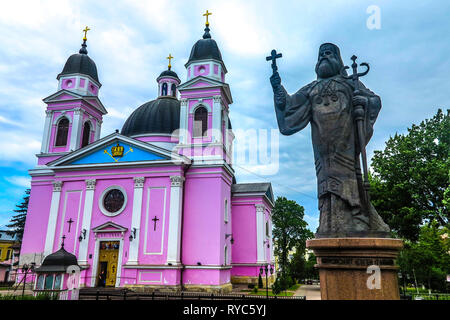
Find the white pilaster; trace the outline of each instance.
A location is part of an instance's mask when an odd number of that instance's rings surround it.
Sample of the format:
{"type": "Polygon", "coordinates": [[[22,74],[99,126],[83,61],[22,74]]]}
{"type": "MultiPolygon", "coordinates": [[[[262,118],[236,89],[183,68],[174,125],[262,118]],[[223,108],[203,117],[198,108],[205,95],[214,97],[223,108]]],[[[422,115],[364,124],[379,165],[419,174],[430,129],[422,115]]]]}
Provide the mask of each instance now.
{"type": "Polygon", "coordinates": [[[100,119],[96,121],[96,129],[94,137],[94,141],[97,141],[100,137],[101,129],[102,119],[101,121],[100,119]]]}
{"type": "Polygon", "coordinates": [[[90,229],[91,225],[93,204],[94,200],[94,196],[96,180],[94,179],[89,179],[85,180],[86,184],[86,190],[84,206],[82,225],[81,232],[86,229],[85,236],[82,234],[80,235],[84,237],[80,243],[78,259],[81,266],[87,264],[88,247],[90,234],[90,229]]]}
{"type": "Polygon", "coordinates": [[[213,134],[212,141],[215,142],[221,143],[222,141],[222,111],[221,96],[214,96],[213,99],[213,111],[212,122],[213,134]]]}
{"type": "Polygon", "coordinates": [[[42,142],[41,149],[41,153],[47,153],[49,150],[49,142],[51,134],[51,128],[52,128],[51,124],[51,120],[53,113],[52,111],[48,110],[46,110],[46,117],[44,127],[43,137],[42,142]]]}
{"type": "Polygon", "coordinates": [[[188,105],[188,100],[184,98],[180,100],[180,128],[179,143],[182,144],[187,144],[188,142],[188,109],[187,111],[188,105]]]}
{"type": "Polygon", "coordinates": [[[60,199],[63,182],[61,181],[54,181],[53,184],[53,190],[50,210],[48,223],[46,237],[44,252],[44,257],[52,253],[54,242],[56,225],[58,216],[58,212],[60,199]]]}
{"type": "Polygon", "coordinates": [[[270,257],[271,263],[275,263],[274,252],[274,247],[272,231],[272,220],[270,215],[269,222],[269,228],[270,240],[269,238],[270,244],[270,257]]]}
{"type": "Polygon", "coordinates": [[[134,238],[130,243],[129,254],[129,258],[127,264],[136,265],[138,264],[138,256],[140,233],[140,227],[142,207],[143,195],[143,189],[145,178],[143,177],[133,177],[134,183],[133,208],[132,215],[131,227],[130,232],[134,233],[133,232],[134,228],[136,231],[134,238]]]}
{"type": "Polygon", "coordinates": [[[264,236],[264,205],[262,204],[257,204],[255,205],[256,209],[256,221],[257,231],[256,229],[257,237],[257,263],[265,263],[264,236]]]}
{"type": "Polygon", "coordinates": [[[171,263],[171,264],[175,265],[180,263],[181,228],[182,211],[183,187],[183,183],[185,178],[181,176],[171,176],[170,206],[169,221],[168,249],[167,258],[167,264],[171,263]]]}
{"type": "Polygon", "coordinates": [[[71,131],[70,144],[70,150],[76,151],[75,150],[79,148],[78,147],[80,142],[80,136],[82,121],[82,111],[80,108],[76,108],[74,111],[73,115],[73,119],[71,131]]]}

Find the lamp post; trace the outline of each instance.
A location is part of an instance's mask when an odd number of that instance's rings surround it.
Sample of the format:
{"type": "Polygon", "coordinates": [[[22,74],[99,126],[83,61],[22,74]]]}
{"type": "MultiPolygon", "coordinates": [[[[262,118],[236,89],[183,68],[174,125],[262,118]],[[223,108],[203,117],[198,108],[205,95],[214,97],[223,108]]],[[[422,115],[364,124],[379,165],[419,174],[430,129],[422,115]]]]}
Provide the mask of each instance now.
{"type": "Polygon", "coordinates": [[[33,272],[35,267],[35,263],[33,262],[32,261],[31,265],[25,264],[22,267],[22,272],[26,273],[25,274],[23,279],[24,283],[23,282],[22,296],[23,298],[25,289],[27,275],[28,271],[29,271],[33,272]]]}
{"type": "Polygon", "coordinates": [[[270,265],[270,269],[268,263],[267,265],[262,265],[260,268],[260,273],[262,276],[263,272],[265,273],[266,281],[266,297],[268,300],[268,278],[269,270],[270,270],[270,274],[273,274],[274,268],[273,270],[273,266],[270,265]]]}

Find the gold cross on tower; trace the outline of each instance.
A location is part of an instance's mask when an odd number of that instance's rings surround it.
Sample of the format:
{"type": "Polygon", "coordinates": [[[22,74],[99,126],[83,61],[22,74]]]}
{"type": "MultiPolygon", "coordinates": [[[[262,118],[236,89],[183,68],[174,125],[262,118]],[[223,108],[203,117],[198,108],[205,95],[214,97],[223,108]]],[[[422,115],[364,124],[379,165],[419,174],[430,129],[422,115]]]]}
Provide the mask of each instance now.
{"type": "Polygon", "coordinates": [[[87,36],[87,31],[92,30],[87,27],[89,26],[86,26],[84,30],[82,31],[84,31],[84,35],[83,40],[86,41],[87,39],[86,34],[87,36]]]}
{"type": "Polygon", "coordinates": [[[166,59],[170,60],[169,61],[168,68],[170,71],[171,67],[171,59],[175,58],[171,56],[171,54],[169,54],[169,55],[166,59]]]}
{"type": "Polygon", "coordinates": [[[208,17],[210,15],[212,15],[212,13],[208,12],[208,11],[207,9],[205,14],[202,15],[205,16],[206,16],[206,26],[208,27],[209,26],[208,17]]]}

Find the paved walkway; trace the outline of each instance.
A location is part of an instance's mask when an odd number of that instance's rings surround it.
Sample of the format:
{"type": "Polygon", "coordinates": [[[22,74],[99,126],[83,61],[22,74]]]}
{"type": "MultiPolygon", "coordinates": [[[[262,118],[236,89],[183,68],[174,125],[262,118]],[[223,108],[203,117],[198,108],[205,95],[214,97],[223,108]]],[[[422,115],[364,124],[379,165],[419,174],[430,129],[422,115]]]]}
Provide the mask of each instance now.
{"type": "Polygon", "coordinates": [[[296,291],[294,295],[295,296],[306,296],[306,300],[321,300],[320,289],[320,285],[301,285],[296,291]]]}

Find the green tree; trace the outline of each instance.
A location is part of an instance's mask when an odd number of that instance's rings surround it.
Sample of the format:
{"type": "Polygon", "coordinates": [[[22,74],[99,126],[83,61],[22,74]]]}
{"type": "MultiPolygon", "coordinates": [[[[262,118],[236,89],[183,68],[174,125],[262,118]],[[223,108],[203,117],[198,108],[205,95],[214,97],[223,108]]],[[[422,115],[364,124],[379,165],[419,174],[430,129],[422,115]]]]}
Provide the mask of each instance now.
{"type": "Polygon", "coordinates": [[[26,216],[28,209],[29,200],[30,194],[30,189],[25,189],[25,195],[21,203],[16,205],[16,209],[12,210],[17,213],[17,214],[12,217],[9,224],[5,226],[9,228],[13,229],[7,232],[10,235],[17,235],[18,241],[22,241],[24,231],[26,216]]]}
{"type": "Polygon", "coordinates": [[[450,110],[445,114],[440,108],[433,118],[424,120],[418,125],[413,124],[406,134],[397,134],[386,142],[386,148],[382,151],[375,151],[372,161],[371,192],[371,197],[373,204],[384,220],[399,236],[413,241],[417,239],[422,224],[435,220],[441,227],[447,225],[449,220],[448,193],[450,167],[449,155],[450,145],[450,110]]]}
{"type": "Polygon", "coordinates": [[[304,220],[304,208],[293,200],[289,200],[284,197],[277,197],[274,208],[272,212],[273,230],[274,244],[275,242],[274,253],[278,256],[279,264],[281,271],[280,280],[281,290],[285,289],[283,286],[288,283],[291,283],[289,272],[289,267],[288,254],[295,246],[297,253],[304,256],[306,240],[311,238],[315,235],[307,228],[307,224],[304,220]]]}
{"type": "Polygon", "coordinates": [[[428,225],[424,225],[420,230],[418,241],[414,242],[406,240],[404,248],[401,252],[398,261],[402,275],[408,275],[410,281],[425,285],[427,288],[444,291],[446,283],[446,275],[450,273],[450,248],[449,227],[440,227],[436,221],[428,225]]]}
{"type": "Polygon", "coordinates": [[[296,251],[293,256],[292,260],[289,263],[289,274],[292,278],[298,282],[304,279],[306,274],[306,262],[304,254],[300,251],[296,251]]]}
{"type": "Polygon", "coordinates": [[[316,262],[317,264],[316,257],[313,253],[311,253],[308,258],[305,264],[305,274],[304,278],[307,279],[319,279],[319,271],[315,266],[316,262]]]}

